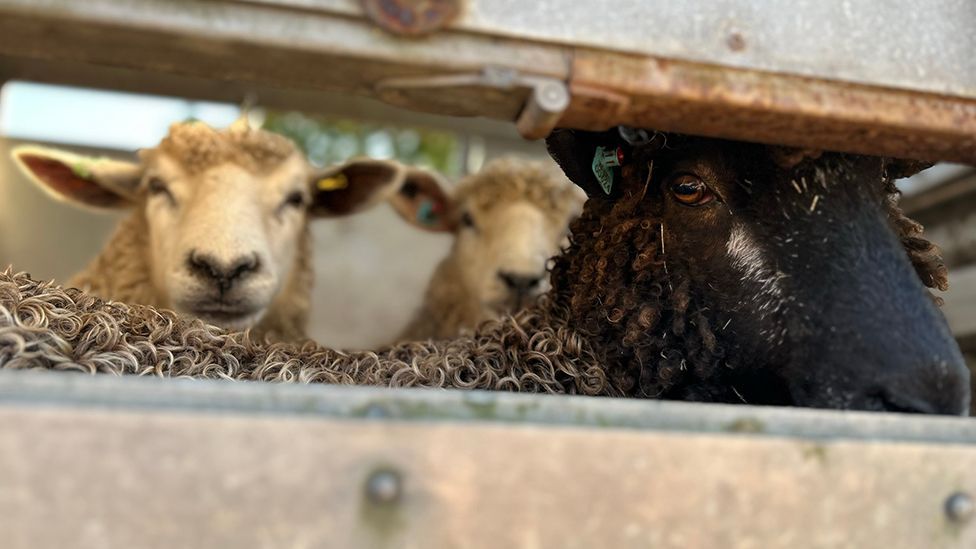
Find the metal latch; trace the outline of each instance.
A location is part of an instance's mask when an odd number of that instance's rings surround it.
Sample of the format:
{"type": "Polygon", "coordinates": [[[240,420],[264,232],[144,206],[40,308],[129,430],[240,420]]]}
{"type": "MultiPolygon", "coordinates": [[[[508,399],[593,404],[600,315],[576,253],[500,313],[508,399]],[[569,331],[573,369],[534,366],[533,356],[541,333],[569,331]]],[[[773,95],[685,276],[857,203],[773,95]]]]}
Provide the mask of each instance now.
{"type": "MultiPolygon", "coordinates": [[[[504,67],[490,66],[479,72],[413,77],[398,77],[381,80],[376,85],[377,96],[388,103],[411,107],[414,101],[407,99],[411,92],[426,90],[432,91],[457,88],[484,88],[506,92],[513,92],[517,90],[529,90],[528,96],[515,120],[517,130],[525,139],[540,139],[545,137],[553,130],[570,103],[570,92],[565,82],[551,77],[523,74],[516,70],[504,67]]],[[[465,114],[462,109],[447,109],[449,114],[465,114]]]]}

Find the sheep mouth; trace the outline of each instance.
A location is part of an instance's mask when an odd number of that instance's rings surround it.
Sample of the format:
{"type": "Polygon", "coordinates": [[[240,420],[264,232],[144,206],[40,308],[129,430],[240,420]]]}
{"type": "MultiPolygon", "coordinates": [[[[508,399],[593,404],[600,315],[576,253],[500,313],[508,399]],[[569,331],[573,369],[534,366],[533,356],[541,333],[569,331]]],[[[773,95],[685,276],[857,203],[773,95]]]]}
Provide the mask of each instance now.
{"type": "Polygon", "coordinates": [[[541,293],[528,293],[526,294],[514,294],[485,303],[486,308],[497,314],[503,314],[516,312],[532,305],[541,293]]]}
{"type": "Polygon", "coordinates": [[[263,313],[263,309],[243,306],[218,303],[201,304],[188,308],[187,312],[207,322],[229,330],[241,330],[251,327],[259,321],[263,313]]]}

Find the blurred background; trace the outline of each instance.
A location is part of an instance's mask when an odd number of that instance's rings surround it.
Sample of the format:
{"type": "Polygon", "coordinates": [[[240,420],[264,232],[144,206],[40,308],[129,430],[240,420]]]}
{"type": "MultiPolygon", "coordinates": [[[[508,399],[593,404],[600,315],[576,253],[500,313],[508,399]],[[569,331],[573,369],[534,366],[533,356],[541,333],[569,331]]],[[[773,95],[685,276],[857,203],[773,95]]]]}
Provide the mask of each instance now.
{"type": "MultiPolygon", "coordinates": [[[[98,253],[117,221],[127,213],[95,213],[55,202],[20,174],[10,159],[10,148],[24,142],[36,142],[83,152],[126,158],[139,148],[157,145],[171,123],[195,118],[219,128],[227,126],[241,115],[240,105],[11,80],[0,89],[0,268],[11,265],[40,279],[66,280],[98,253]]],[[[451,236],[424,232],[405,224],[386,204],[358,216],[313,222],[316,282],[309,335],[326,345],[344,348],[374,347],[391,341],[406,323],[420,302],[430,274],[451,244],[451,236]]],[[[510,125],[486,120],[454,122],[449,118],[408,112],[364,99],[336,97],[316,113],[260,109],[260,97],[256,97],[258,107],[248,110],[252,124],[288,136],[299,145],[316,165],[330,165],[358,155],[399,160],[439,171],[455,182],[462,174],[477,170],[487,160],[507,153],[548,159],[543,143],[523,141],[510,125]]]]}

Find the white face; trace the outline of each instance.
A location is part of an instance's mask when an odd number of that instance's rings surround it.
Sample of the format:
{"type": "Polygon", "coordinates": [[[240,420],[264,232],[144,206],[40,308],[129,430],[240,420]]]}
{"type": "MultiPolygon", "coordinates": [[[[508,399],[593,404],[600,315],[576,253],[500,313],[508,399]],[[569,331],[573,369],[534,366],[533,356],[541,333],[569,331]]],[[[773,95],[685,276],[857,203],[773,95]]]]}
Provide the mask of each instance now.
{"type": "Polygon", "coordinates": [[[510,312],[520,309],[549,288],[547,264],[568,242],[568,224],[579,211],[547,211],[527,201],[494,205],[487,209],[476,209],[467,204],[461,204],[461,216],[453,251],[467,288],[477,296],[482,306],[497,312],[510,312]]]}
{"type": "Polygon", "coordinates": [[[255,174],[233,163],[224,163],[191,175],[165,154],[156,154],[146,167],[143,183],[146,189],[145,212],[149,227],[151,273],[153,284],[173,308],[229,329],[238,330],[252,326],[262,318],[289,277],[306,229],[309,196],[307,163],[298,155],[293,155],[269,173],[255,174]]]}

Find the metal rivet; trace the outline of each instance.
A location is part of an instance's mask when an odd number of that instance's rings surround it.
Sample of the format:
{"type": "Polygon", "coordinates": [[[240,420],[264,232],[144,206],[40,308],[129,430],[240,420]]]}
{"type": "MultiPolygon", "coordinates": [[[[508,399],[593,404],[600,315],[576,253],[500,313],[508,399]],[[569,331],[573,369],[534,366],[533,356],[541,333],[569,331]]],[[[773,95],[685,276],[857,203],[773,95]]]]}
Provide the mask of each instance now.
{"type": "Polygon", "coordinates": [[[968,493],[962,492],[956,492],[948,497],[945,503],[945,511],[948,518],[954,522],[961,523],[968,522],[976,512],[976,503],[968,493]]]}
{"type": "Polygon", "coordinates": [[[365,488],[368,499],[375,504],[392,504],[399,500],[402,492],[402,480],[400,475],[396,471],[390,470],[379,470],[372,473],[367,480],[365,488]]]}
{"type": "Polygon", "coordinates": [[[742,51],[746,46],[746,42],[744,38],[740,33],[736,32],[732,32],[727,39],[727,44],[731,51],[742,51]]]}

